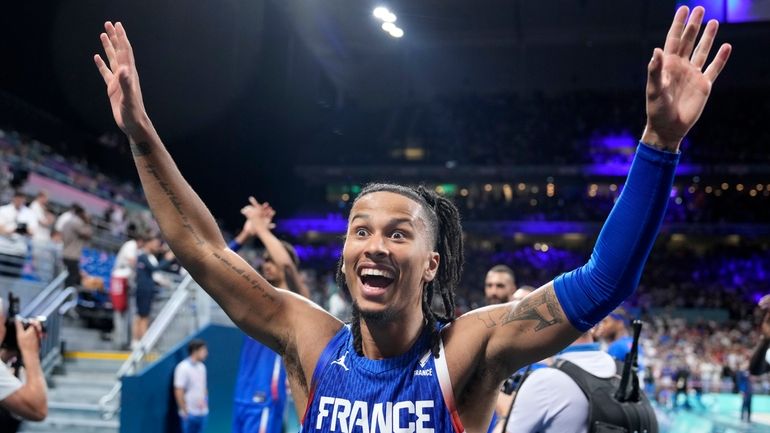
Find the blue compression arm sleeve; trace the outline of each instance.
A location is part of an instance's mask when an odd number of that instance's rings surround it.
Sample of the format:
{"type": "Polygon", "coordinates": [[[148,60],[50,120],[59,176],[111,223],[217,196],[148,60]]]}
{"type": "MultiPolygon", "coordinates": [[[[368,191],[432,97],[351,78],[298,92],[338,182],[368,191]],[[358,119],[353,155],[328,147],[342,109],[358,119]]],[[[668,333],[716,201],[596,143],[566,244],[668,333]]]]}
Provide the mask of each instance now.
{"type": "Polygon", "coordinates": [[[243,246],[234,239],[228,243],[228,248],[235,252],[238,252],[241,248],[243,246]]]}
{"type": "Polygon", "coordinates": [[[676,167],[680,154],[660,151],[641,143],[638,148],[624,189],[603,226],[588,263],[581,267],[554,279],[555,292],[560,304],[571,324],[580,331],[587,331],[632,294],[639,282],[642,270],[659,231],[667,205],[676,167]]]}

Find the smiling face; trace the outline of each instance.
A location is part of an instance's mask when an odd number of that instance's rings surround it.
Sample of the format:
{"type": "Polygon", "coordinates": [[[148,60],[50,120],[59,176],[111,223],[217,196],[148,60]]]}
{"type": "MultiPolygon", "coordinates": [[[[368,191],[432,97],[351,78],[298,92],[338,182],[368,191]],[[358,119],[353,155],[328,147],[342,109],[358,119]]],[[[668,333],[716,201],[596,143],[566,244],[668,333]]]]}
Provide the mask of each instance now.
{"type": "Polygon", "coordinates": [[[411,308],[420,311],[423,286],[434,279],[439,265],[439,254],[433,250],[434,236],[422,206],[414,200],[397,193],[381,191],[362,195],[355,203],[351,211],[348,229],[343,251],[343,272],[352,297],[363,318],[378,320],[392,320],[402,316],[411,308]]]}

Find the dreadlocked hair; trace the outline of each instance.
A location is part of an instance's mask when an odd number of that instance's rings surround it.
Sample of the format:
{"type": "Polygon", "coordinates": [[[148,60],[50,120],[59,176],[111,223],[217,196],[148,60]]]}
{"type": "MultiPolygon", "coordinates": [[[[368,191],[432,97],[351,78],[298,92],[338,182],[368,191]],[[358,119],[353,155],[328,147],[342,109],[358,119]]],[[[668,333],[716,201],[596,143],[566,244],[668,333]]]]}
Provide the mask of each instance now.
{"type": "MultiPolygon", "coordinates": [[[[440,257],[439,265],[435,279],[424,286],[422,296],[422,311],[425,318],[425,325],[430,333],[430,345],[433,356],[438,358],[441,338],[437,322],[448,323],[455,319],[455,293],[460,281],[464,264],[463,241],[459,212],[451,201],[422,186],[412,187],[394,184],[374,183],[366,185],[356,199],[356,201],[365,195],[376,192],[392,192],[409,198],[422,206],[433,246],[440,257]],[[431,307],[435,296],[440,296],[444,309],[443,314],[435,313],[431,307]]],[[[351,326],[354,348],[359,355],[363,357],[362,341],[360,325],[361,315],[357,308],[354,308],[351,326]]],[[[342,259],[340,259],[336,276],[337,284],[344,290],[349,291],[342,270],[342,259]]]]}

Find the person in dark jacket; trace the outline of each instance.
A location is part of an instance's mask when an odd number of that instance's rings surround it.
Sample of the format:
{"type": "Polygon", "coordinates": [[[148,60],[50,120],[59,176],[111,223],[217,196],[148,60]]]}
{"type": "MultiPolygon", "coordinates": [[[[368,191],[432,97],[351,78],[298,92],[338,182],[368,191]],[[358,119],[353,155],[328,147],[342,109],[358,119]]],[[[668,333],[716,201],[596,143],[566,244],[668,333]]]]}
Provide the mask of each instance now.
{"type": "Polygon", "coordinates": [[[132,327],[132,347],[135,347],[147,331],[152,303],[157,289],[156,284],[153,278],[153,272],[161,270],[167,270],[171,265],[174,258],[174,254],[170,250],[165,253],[162,261],[158,261],[156,256],[162,252],[162,239],[158,236],[152,236],[147,238],[143,247],[137,258],[135,279],[136,289],[135,293],[136,307],[136,316],[134,319],[132,327]]]}

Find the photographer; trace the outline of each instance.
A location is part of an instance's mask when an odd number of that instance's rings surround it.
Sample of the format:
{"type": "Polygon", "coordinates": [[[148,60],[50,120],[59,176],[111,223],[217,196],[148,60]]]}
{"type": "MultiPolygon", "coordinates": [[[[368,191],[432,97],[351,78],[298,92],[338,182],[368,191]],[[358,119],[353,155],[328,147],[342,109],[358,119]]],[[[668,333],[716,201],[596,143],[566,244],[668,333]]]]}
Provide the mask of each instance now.
{"type": "MultiPolygon", "coordinates": [[[[15,350],[0,349],[0,411],[7,410],[12,414],[23,419],[35,421],[42,421],[47,416],[47,390],[44,376],[39,359],[40,347],[40,336],[43,330],[39,322],[33,320],[26,330],[19,321],[15,321],[16,340],[19,349],[17,354],[15,350]],[[7,361],[20,355],[25,365],[24,373],[25,381],[21,382],[6,364],[7,361]]],[[[4,341],[7,333],[5,313],[0,301],[0,341],[4,341]]],[[[9,431],[4,414],[0,414],[0,425],[2,425],[2,431],[9,431]]]]}

